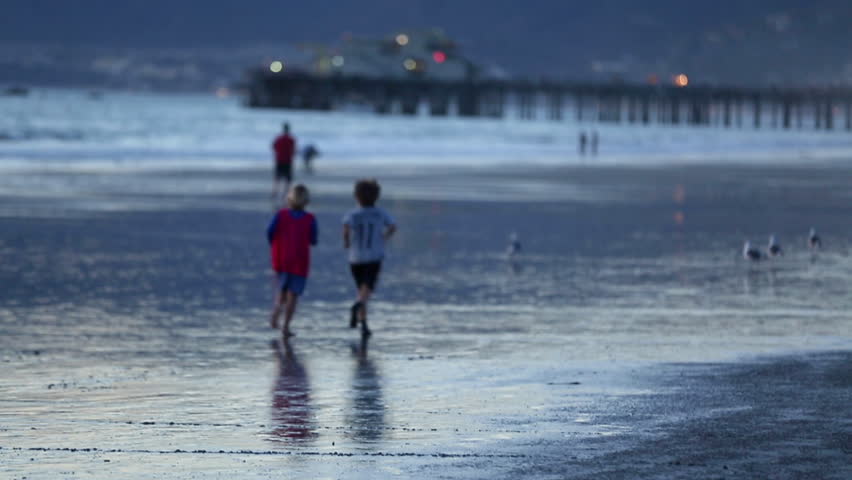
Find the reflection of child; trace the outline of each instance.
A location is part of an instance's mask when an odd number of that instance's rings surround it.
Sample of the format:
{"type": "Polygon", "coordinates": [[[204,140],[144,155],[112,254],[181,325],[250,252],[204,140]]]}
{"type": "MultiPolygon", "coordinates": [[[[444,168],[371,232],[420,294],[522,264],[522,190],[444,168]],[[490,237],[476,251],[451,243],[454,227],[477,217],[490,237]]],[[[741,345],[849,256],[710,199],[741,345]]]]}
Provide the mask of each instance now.
{"type": "Polygon", "coordinates": [[[351,308],[350,327],[355,328],[360,321],[362,334],[368,337],[371,333],[367,325],[367,304],[377,282],[384,256],[384,242],[396,232],[396,226],[392,217],[384,209],[374,206],[380,195],[380,186],[375,179],[357,181],[353,193],[360,207],[347,213],[343,219],[343,233],[344,247],[349,250],[348,254],[351,270],[357,289],[357,300],[351,308]]]}
{"type": "Polygon", "coordinates": [[[287,199],[289,208],[281,209],[272,220],[267,230],[267,236],[270,246],[272,268],[278,276],[279,286],[275,304],[270,320],[270,327],[278,329],[278,318],[283,311],[285,315],[283,334],[285,338],[294,335],[289,327],[296,308],[298,297],[304,291],[310,266],[310,246],[318,243],[318,227],[314,216],[303,209],[309,202],[309,191],[303,184],[297,184],[288,192],[287,199]]]}
{"type": "Polygon", "coordinates": [[[316,433],[312,418],[311,388],[308,373],[286,339],[271,342],[275,351],[278,365],[278,376],[273,388],[271,419],[273,424],[272,441],[291,442],[312,439],[316,437],[316,433]]]}

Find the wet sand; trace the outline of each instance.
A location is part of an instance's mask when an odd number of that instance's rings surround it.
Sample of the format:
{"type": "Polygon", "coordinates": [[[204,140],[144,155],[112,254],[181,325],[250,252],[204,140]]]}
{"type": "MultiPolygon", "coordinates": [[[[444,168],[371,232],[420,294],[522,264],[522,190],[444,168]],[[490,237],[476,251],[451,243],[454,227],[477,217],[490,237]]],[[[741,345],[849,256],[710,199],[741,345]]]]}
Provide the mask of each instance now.
{"type": "MultiPolygon", "coordinates": [[[[265,170],[118,173],[52,172],[65,188],[4,197],[0,209],[0,362],[0,471],[9,478],[263,478],[283,474],[313,478],[755,478],[846,478],[850,476],[852,357],[849,282],[852,277],[849,169],[826,165],[807,169],[710,168],[700,167],[656,169],[581,168],[489,173],[473,170],[384,173],[385,203],[403,227],[392,245],[373,313],[374,338],[366,345],[347,326],[346,310],[353,295],[337,232],[354,172],[323,173],[309,180],[321,229],[312,275],[294,327],[298,336],[285,345],[266,326],[272,292],[263,233],[270,211],[265,170]],[[761,244],[774,231],[787,249],[785,257],[773,263],[746,266],[737,256],[745,237],[761,244]],[[812,224],[822,231],[827,249],[815,257],[805,250],[803,236],[812,224]],[[514,262],[503,256],[510,231],[519,232],[524,252],[514,262]]],[[[50,177],[43,172],[18,172],[19,179],[50,177]]]]}

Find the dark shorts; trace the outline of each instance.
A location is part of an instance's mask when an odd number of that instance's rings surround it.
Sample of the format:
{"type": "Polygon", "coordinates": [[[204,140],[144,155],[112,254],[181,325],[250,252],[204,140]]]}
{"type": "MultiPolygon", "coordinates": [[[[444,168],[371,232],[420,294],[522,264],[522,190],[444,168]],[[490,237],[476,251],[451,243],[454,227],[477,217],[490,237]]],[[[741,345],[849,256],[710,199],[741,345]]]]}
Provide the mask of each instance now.
{"type": "Polygon", "coordinates": [[[282,292],[290,291],[299,296],[303,294],[307,281],[307,277],[297,275],[288,273],[278,273],[279,287],[282,292]]]}
{"type": "Polygon", "coordinates": [[[359,289],[362,285],[366,285],[370,290],[374,290],[381,268],[381,261],[373,262],[357,264],[350,264],[352,275],[356,285],[359,289]]]}
{"type": "Polygon", "coordinates": [[[292,178],[292,163],[276,163],[275,170],[275,179],[285,179],[289,182],[292,178]]]}

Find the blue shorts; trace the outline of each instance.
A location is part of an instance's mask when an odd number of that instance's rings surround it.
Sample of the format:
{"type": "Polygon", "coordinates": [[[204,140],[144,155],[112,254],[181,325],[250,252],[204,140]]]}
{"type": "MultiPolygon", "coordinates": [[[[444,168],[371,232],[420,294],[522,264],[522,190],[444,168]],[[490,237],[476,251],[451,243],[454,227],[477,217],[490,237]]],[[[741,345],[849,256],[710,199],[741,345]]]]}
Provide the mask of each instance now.
{"type": "Polygon", "coordinates": [[[279,284],[281,292],[289,290],[298,296],[303,294],[307,281],[307,277],[297,275],[288,273],[278,273],[279,284]]]}

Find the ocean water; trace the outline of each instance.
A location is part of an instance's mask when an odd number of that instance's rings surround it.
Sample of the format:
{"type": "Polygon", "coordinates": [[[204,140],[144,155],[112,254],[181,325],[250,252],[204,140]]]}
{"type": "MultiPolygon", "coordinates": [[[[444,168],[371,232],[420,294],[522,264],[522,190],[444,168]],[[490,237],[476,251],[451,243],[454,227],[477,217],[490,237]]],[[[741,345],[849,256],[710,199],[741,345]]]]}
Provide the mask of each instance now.
{"type": "Polygon", "coordinates": [[[346,112],[334,113],[245,109],[238,97],[218,98],[211,95],[168,95],[109,92],[93,97],[82,91],[37,90],[29,97],[0,97],[3,115],[0,119],[0,168],[43,166],[96,166],[102,168],[234,168],[267,166],[270,140],[279,131],[282,121],[290,121],[301,144],[316,143],[324,153],[321,163],[331,165],[380,165],[397,167],[523,165],[645,165],[735,162],[759,162],[799,164],[822,159],[846,159],[852,151],[852,136],[841,129],[832,132],[808,130],[740,129],[644,126],[580,123],[575,121],[521,120],[510,114],[504,120],[416,117],[393,115],[384,116],[346,112]],[[601,134],[601,155],[593,160],[577,154],[577,133],[595,129],[601,134]]]}
{"type": "Polygon", "coordinates": [[[524,466],[549,472],[538,478],[562,478],[566,450],[578,462],[628,447],[692,416],[717,417],[721,410],[625,415],[654,394],[677,391],[645,379],[670,364],[734,363],[760,356],[849,349],[852,344],[852,248],[851,137],[847,132],[793,132],[597,126],[602,138],[601,155],[587,159],[576,155],[576,133],[591,126],[566,123],[415,118],[246,110],[235,99],[107,93],[99,100],[80,92],[42,91],[27,99],[0,99],[0,168],[0,470],[12,476],[113,478],[116,472],[135,478],[186,478],[205,474],[261,479],[280,472],[332,478],[505,476],[524,466]],[[269,144],[284,119],[290,121],[299,140],[316,142],[322,152],[314,176],[296,173],[314,192],[310,208],[320,220],[320,243],[313,253],[313,271],[294,326],[297,336],[285,345],[266,325],[272,294],[264,230],[272,213],[269,144]],[[367,344],[345,326],[353,292],[340,242],[339,219],[351,205],[351,182],[360,176],[377,176],[383,184],[383,205],[395,215],[401,230],[390,246],[372,315],[373,338],[367,344]],[[739,257],[744,239],[762,246],[771,232],[779,237],[785,256],[753,265],[739,257]],[[816,253],[807,249],[804,238],[812,225],[820,231],[826,248],[816,253]],[[523,251],[511,260],[504,254],[510,233],[518,233],[523,251]]]}
{"type": "Polygon", "coordinates": [[[172,172],[269,171],[271,142],[285,120],[292,124],[300,145],[315,144],[323,152],[316,165],[327,176],[315,178],[324,193],[348,192],[350,177],[360,175],[393,175],[406,186],[395,193],[409,198],[504,201],[582,200],[596,202],[624,199],[624,192],[592,190],[581,184],[566,185],[562,178],[536,174],[547,168],[576,167],[580,168],[621,167],[651,168],[702,165],[815,167],[846,164],[852,156],[852,134],[841,129],[832,132],[808,130],[798,131],[617,125],[543,120],[521,120],[510,114],[502,120],[387,116],[348,112],[316,112],[245,109],[238,97],[218,98],[211,95],[173,95],[108,92],[94,96],[85,91],[35,90],[30,97],[0,97],[0,197],[39,199],[69,198],[89,209],[123,209],[132,201],[115,199],[116,194],[155,193],[169,196],[249,192],[257,187],[243,178],[197,178],[172,172]],[[600,156],[580,156],[577,147],[578,133],[597,131],[601,137],[600,156]],[[502,172],[522,173],[527,178],[506,182],[502,172]],[[110,202],[96,202],[97,195],[111,196],[110,202]]]}

